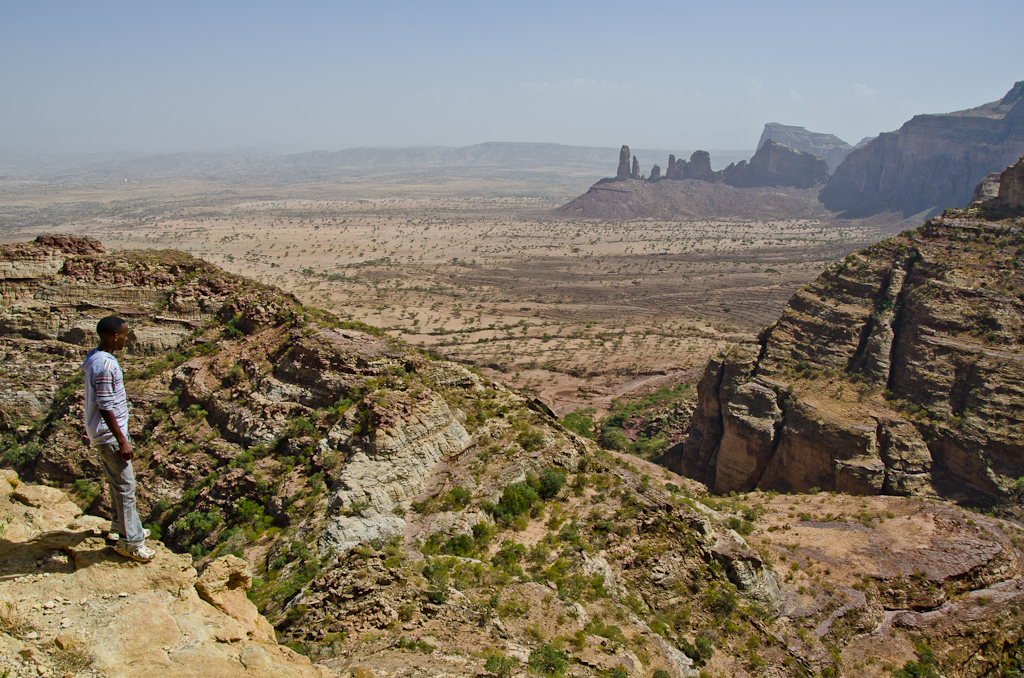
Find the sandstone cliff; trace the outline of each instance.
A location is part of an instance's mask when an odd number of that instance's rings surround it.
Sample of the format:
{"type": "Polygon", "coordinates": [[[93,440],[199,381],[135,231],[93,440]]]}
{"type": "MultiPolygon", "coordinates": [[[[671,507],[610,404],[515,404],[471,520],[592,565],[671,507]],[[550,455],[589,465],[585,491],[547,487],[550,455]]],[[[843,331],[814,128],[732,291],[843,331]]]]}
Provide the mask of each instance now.
{"type": "Polygon", "coordinates": [[[784,125],[777,123],[766,123],[757,148],[760,149],[767,141],[771,140],[797,150],[807,152],[825,160],[828,165],[828,173],[832,174],[854,147],[834,135],[807,131],[804,127],[784,125]]]}
{"type": "Polygon", "coordinates": [[[896,132],[885,133],[848,155],[821,194],[821,200],[828,209],[847,213],[851,216],[865,216],[885,211],[898,211],[907,216],[952,205],[966,205],[971,199],[973,190],[981,178],[992,171],[1001,171],[1024,153],[1024,81],[1018,83],[1000,100],[972,109],[953,113],[915,116],[896,132]]]}
{"type": "Polygon", "coordinates": [[[707,483],[717,493],[757,488],[803,492],[813,487],[857,494],[934,494],[994,499],[1008,495],[1024,472],[1024,420],[1019,405],[1024,395],[1024,277],[1019,268],[1019,253],[1024,245],[1024,220],[989,222],[969,213],[949,212],[918,228],[843,259],[794,296],[780,319],[763,331],[757,345],[735,347],[708,365],[699,389],[699,402],[687,441],[672,451],[671,467],[707,483]]]}

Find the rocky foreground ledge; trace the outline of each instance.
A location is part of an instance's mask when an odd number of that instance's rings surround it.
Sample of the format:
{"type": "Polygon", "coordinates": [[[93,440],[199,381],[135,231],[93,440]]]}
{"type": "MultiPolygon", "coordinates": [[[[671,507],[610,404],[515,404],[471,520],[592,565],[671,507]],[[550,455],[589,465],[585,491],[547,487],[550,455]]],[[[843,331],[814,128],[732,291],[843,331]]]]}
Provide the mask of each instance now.
{"type": "Polygon", "coordinates": [[[189,555],[174,554],[158,542],[150,542],[158,554],[152,563],[140,564],[117,555],[105,540],[106,520],[85,514],[59,489],[21,483],[12,471],[1,471],[0,483],[0,621],[0,674],[11,678],[32,676],[99,675],[111,677],[167,676],[323,678],[332,674],[275,641],[274,630],[245,595],[252,578],[245,562],[231,555],[214,560],[198,575],[189,555]]]}

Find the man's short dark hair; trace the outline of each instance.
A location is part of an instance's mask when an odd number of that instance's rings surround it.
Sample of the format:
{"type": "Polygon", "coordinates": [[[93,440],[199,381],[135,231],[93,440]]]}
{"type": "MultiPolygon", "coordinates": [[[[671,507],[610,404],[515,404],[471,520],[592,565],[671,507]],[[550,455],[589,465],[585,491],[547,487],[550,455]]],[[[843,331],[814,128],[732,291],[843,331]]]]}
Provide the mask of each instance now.
{"type": "Polygon", "coordinates": [[[116,335],[127,322],[123,319],[119,317],[111,315],[103,318],[98,322],[96,329],[97,334],[102,337],[112,335],[116,335]]]}

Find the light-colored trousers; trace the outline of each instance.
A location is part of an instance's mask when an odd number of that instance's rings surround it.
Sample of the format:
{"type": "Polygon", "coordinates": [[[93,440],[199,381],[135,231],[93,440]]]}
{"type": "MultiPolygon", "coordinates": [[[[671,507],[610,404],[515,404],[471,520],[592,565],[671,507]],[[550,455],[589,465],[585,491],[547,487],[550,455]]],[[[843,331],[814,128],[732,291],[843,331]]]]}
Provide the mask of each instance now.
{"type": "Polygon", "coordinates": [[[116,444],[95,444],[106,473],[109,486],[113,513],[110,530],[119,534],[119,544],[135,545],[142,544],[145,540],[143,529],[138,513],[135,495],[135,478],[132,463],[121,459],[119,449],[116,444]]]}

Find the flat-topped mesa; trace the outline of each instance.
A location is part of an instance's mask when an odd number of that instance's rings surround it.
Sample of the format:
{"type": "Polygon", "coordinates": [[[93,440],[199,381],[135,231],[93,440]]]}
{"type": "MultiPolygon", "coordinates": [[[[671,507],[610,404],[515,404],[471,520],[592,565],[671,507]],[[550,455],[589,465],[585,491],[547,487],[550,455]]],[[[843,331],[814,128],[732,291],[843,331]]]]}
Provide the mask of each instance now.
{"type": "Polygon", "coordinates": [[[758,151],[767,141],[771,140],[797,150],[811,153],[825,160],[828,164],[828,173],[832,174],[850,152],[854,150],[853,146],[834,135],[807,131],[805,127],[785,125],[777,123],[767,123],[758,144],[758,151]]]}
{"type": "Polygon", "coordinates": [[[621,147],[617,171],[616,180],[624,180],[630,177],[630,149],[626,144],[621,147]]]}

